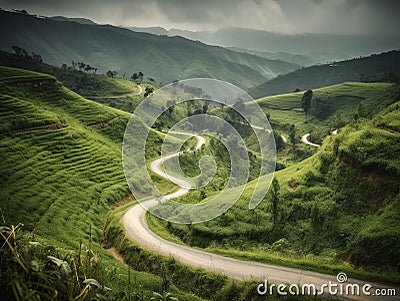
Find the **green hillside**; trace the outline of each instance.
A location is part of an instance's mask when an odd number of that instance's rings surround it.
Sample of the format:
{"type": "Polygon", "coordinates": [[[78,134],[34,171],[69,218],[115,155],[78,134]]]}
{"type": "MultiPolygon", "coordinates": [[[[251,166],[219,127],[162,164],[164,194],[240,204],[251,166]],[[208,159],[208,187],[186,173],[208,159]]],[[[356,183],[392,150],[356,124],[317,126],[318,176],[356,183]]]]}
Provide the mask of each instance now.
{"type": "Polygon", "coordinates": [[[170,82],[174,80],[195,77],[207,77],[216,78],[230,82],[246,89],[252,86],[260,84],[280,74],[284,74],[297,69],[299,65],[279,61],[269,60],[256,56],[230,51],[220,47],[210,46],[199,42],[191,41],[181,37],[167,37],[135,32],[129,30],[108,25],[87,25],[74,22],[63,22],[39,18],[33,16],[0,11],[0,50],[8,51],[15,45],[42,55],[43,59],[53,65],[70,64],[72,60],[87,63],[98,68],[100,72],[115,70],[121,75],[125,73],[130,76],[133,72],[142,71],[145,75],[153,78],[158,82],[170,82]]]}
{"type": "MultiPolygon", "coordinates": [[[[300,92],[264,97],[256,100],[268,118],[274,132],[277,151],[278,170],[298,162],[312,155],[318,148],[300,142],[303,135],[310,133],[308,140],[319,145],[325,137],[331,135],[332,131],[337,130],[356,119],[370,118],[397,99],[395,85],[388,83],[362,83],[349,82],[313,90],[313,97],[307,118],[301,106],[301,100],[304,92],[300,92]]],[[[232,123],[239,131],[246,142],[249,149],[257,153],[257,140],[253,132],[240,123],[232,119],[228,108],[213,108],[210,112],[232,123]]]]}
{"type": "MultiPolygon", "coordinates": [[[[317,153],[308,159],[277,172],[276,177],[279,185],[277,205],[272,205],[271,192],[255,210],[248,210],[248,201],[256,183],[250,183],[238,203],[219,218],[202,224],[182,225],[166,223],[148,215],[148,220],[153,230],[169,239],[230,256],[330,272],[342,270],[355,277],[397,282],[400,276],[400,268],[398,258],[400,254],[399,203],[400,162],[398,157],[400,142],[400,101],[393,103],[390,97],[399,98],[399,86],[388,89],[395,94],[382,97],[380,106],[388,106],[371,119],[362,118],[351,122],[336,135],[325,138],[323,145],[317,153]]],[[[371,105],[374,97],[373,90],[379,95],[388,86],[384,84],[345,84],[318,90],[318,94],[347,89],[363,91],[371,95],[371,105]]],[[[336,110],[345,109],[344,105],[352,99],[346,99],[336,110]]],[[[270,102],[279,101],[279,97],[269,97],[270,102]]],[[[347,103],[348,109],[356,107],[358,104],[347,103]]],[[[181,201],[186,201],[189,195],[181,201]]]]}
{"type": "Polygon", "coordinates": [[[399,77],[390,73],[400,72],[400,51],[394,51],[389,52],[362,58],[355,59],[314,66],[300,69],[285,75],[277,77],[258,86],[249,89],[249,93],[256,98],[262,97],[268,95],[274,95],[293,92],[297,89],[304,90],[317,88],[349,81],[391,81],[395,80],[399,77]]]}
{"type": "Polygon", "coordinates": [[[0,51],[0,65],[31,70],[52,75],[66,87],[84,97],[109,106],[129,112],[133,112],[136,107],[143,99],[147,86],[155,90],[160,85],[150,81],[140,83],[140,87],[132,81],[117,77],[115,78],[99,74],[94,74],[75,69],[71,66],[58,67],[41,62],[36,61],[29,57],[18,56],[12,53],[0,51]]]}
{"type": "MultiPolygon", "coordinates": [[[[162,278],[155,275],[133,271],[128,272],[128,268],[117,260],[103,248],[103,229],[108,212],[127,197],[128,189],[121,165],[121,149],[122,137],[130,114],[85,99],[62,86],[53,76],[7,67],[0,67],[0,125],[0,158],[1,162],[0,185],[0,203],[2,223],[13,226],[23,222],[22,233],[17,235],[15,249],[19,254],[18,262],[23,261],[28,267],[27,274],[16,261],[13,253],[7,251],[8,247],[1,236],[0,286],[5,289],[2,296],[9,296],[12,285],[17,285],[17,294],[21,294],[21,300],[36,292],[56,288],[50,282],[58,271],[50,269],[51,262],[46,255],[57,256],[64,259],[83,281],[91,276],[112,290],[105,293],[111,299],[126,300],[130,289],[130,298],[149,298],[153,296],[152,292],[162,292],[162,278]],[[73,265],[75,254],[82,254],[80,265],[86,264],[84,270],[73,265]],[[36,286],[37,277],[45,279],[52,288],[36,286]],[[96,257],[100,264],[92,271],[93,263],[88,261],[96,257]],[[31,249],[33,245],[38,246],[34,254],[31,249]],[[29,243],[36,240],[40,243],[29,243]]],[[[182,293],[171,284],[170,291],[181,300],[199,300],[195,296],[182,293]]],[[[74,283],[77,294],[85,292],[83,282],[75,282],[74,273],[68,283],[74,283]]],[[[86,289],[85,299],[94,298],[96,291],[86,289]]],[[[159,135],[152,131],[149,138],[154,143],[159,140],[159,135]]],[[[2,224],[1,233],[9,233],[9,228],[2,224]]],[[[57,288],[61,294],[60,284],[58,280],[57,288]]],[[[150,144],[150,149],[158,150],[150,144]]]]}
{"type": "MultiPolygon", "coordinates": [[[[259,98],[256,101],[266,113],[270,115],[270,121],[276,130],[283,130],[288,135],[287,129],[290,124],[295,124],[299,136],[309,132],[316,135],[324,133],[323,138],[333,130],[339,128],[353,120],[356,113],[359,118],[368,118],[376,114],[392,102],[395,101],[393,94],[394,91],[393,84],[387,83],[367,83],[348,82],[340,84],[321,88],[313,90],[313,96],[307,120],[306,122],[305,114],[301,107],[301,100],[304,92],[299,92],[259,98]]],[[[316,142],[320,143],[321,137],[315,137],[316,142]]]]}

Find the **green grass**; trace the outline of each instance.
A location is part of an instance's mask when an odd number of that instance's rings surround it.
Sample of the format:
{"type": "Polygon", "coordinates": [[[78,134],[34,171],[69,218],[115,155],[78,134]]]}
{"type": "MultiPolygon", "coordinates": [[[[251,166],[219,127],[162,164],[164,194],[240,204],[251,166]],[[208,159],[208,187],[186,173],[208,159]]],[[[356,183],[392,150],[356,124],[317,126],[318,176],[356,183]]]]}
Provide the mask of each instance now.
{"type": "MultiPolygon", "coordinates": [[[[127,282],[128,269],[116,260],[102,246],[104,225],[108,212],[128,194],[128,189],[122,168],[121,157],[121,143],[126,123],[130,117],[128,113],[87,100],[64,87],[52,77],[27,71],[0,66],[1,102],[1,125],[0,152],[1,167],[0,200],[1,211],[8,224],[24,223],[24,230],[32,233],[47,244],[55,246],[63,254],[68,254],[70,250],[77,250],[81,242],[85,248],[90,247],[107,269],[115,271],[116,276],[106,285],[115,289],[122,288],[127,282]],[[51,82],[43,86],[16,85],[21,82],[41,80],[51,78],[51,82]],[[91,128],[90,125],[118,116],[119,117],[107,125],[91,128]],[[38,126],[58,123],[62,123],[63,127],[57,128],[34,128],[38,126]]],[[[153,291],[161,292],[161,278],[152,274],[133,271],[131,276],[135,278],[135,288],[142,287],[147,298],[151,297],[153,291]]],[[[172,287],[173,294],[181,300],[194,300],[191,296],[172,287]]],[[[152,130],[150,134],[155,144],[161,134],[152,130]]],[[[156,153],[150,153],[150,157],[156,153]]],[[[154,145],[149,146],[154,149],[154,145]]]]}
{"type": "Polygon", "coordinates": [[[317,128],[322,128],[328,131],[336,128],[335,126],[341,127],[349,121],[353,116],[360,104],[365,112],[366,116],[360,117],[367,117],[375,114],[384,108],[388,99],[387,94],[388,90],[394,84],[382,83],[360,83],[350,82],[313,90],[314,93],[311,114],[309,113],[308,123],[306,123],[305,115],[301,108],[301,100],[303,92],[264,97],[256,100],[266,114],[269,112],[272,124],[294,124],[300,135],[311,132],[317,128]],[[330,114],[324,119],[315,117],[312,110],[316,105],[317,99],[329,104],[331,108],[330,114]],[[336,123],[338,118],[342,119],[342,125],[336,123]]]}
{"type": "MultiPolygon", "coordinates": [[[[400,249],[398,242],[400,234],[397,226],[399,213],[398,208],[399,161],[398,156],[400,142],[399,125],[399,101],[387,108],[371,120],[362,119],[343,128],[338,135],[328,137],[319,151],[310,158],[275,173],[280,185],[280,196],[277,228],[273,226],[269,195],[255,210],[248,210],[247,204],[255,184],[251,182],[238,202],[222,216],[203,224],[183,225],[167,223],[152,216],[147,216],[151,229],[164,238],[229,256],[326,272],[344,270],[357,278],[387,282],[395,282],[399,280],[399,267],[396,257],[400,249]],[[384,256],[385,250],[392,252],[384,256]]],[[[378,92],[387,85],[377,85],[378,92]]],[[[384,103],[394,102],[389,97],[384,103]]],[[[374,85],[365,85],[369,89],[374,85]]],[[[180,200],[185,202],[185,196],[180,200]]]]}

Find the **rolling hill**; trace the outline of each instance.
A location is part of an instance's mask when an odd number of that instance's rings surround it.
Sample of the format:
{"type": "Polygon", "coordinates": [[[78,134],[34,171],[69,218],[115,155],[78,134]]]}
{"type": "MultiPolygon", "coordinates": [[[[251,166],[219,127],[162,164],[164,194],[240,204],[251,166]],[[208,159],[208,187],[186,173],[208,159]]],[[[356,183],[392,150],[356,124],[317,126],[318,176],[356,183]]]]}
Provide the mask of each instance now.
{"type": "Polygon", "coordinates": [[[130,30],[106,25],[91,25],[81,24],[77,22],[61,21],[39,18],[29,15],[0,11],[0,50],[10,51],[12,45],[16,45],[30,51],[41,54],[44,60],[52,65],[71,64],[72,60],[86,63],[96,67],[102,72],[109,70],[115,70],[121,75],[126,74],[129,78],[132,73],[141,71],[147,76],[154,78],[159,82],[170,82],[174,80],[193,77],[207,77],[216,78],[230,82],[240,87],[245,88],[259,84],[280,74],[284,74],[297,69],[299,65],[280,61],[270,60],[256,56],[230,51],[220,47],[212,46],[178,37],[157,36],[145,33],[134,32],[130,30]]]}
{"type": "Polygon", "coordinates": [[[389,52],[362,58],[355,59],[314,66],[300,69],[285,75],[273,79],[261,85],[249,89],[249,93],[256,98],[268,95],[274,95],[292,92],[297,89],[304,90],[317,88],[336,84],[348,81],[365,81],[374,80],[376,76],[379,79],[390,80],[390,73],[400,72],[400,51],[393,50],[389,52]]]}
{"type": "MultiPolygon", "coordinates": [[[[344,94],[344,90],[371,96],[367,101],[374,102],[373,90],[382,95],[380,112],[370,119],[362,118],[349,124],[340,130],[338,135],[329,135],[324,141],[321,148],[310,158],[275,173],[279,186],[277,194],[278,203],[274,214],[272,201],[274,192],[270,192],[260,206],[249,212],[248,201],[256,183],[250,182],[244,193],[236,204],[226,213],[211,221],[190,226],[167,223],[148,214],[148,220],[153,230],[167,239],[197,247],[204,248],[209,251],[235,257],[307,268],[312,270],[337,271],[345,271],[350,275],[395,282],[399,279],[400,268],[398,258],[400,252],[398,220],[399,216],[399,199],[400,163],[398,155],[400,142],[399,105],[399,85],[379,84],[351,84],[351,86],[341,85],[318,90],[319,96],[334,99],[333,93],[344,94]],[[388,87],[393,94],[381,93],[388,87]]],[[[348,95],[337,103],[338,110],[346,109],[345,102],[350,102],[349,113],[357,100],[348,95]]],[[[262,102],[278,102],[283,96],[267,98],[262,102]]],[[[214,197],[213,193],[207,195],[206,201],[214,197]]],[[[190,193],[186,199],[191,199],[190,193]]]]}
{"type": "MultiPolygon", "coordinates": [[[[111,299],[137,298],[150,299],[154,292],[162,292],[162,278],[153,274],[129,270],[126,265],[116,260],[111,253],[104,248],[103,228],[109,211],[123,201],[129,190],[126,183],[121,162],[121,149],[122,137],[130,114],[85,99],[61,85],[53,76],[19,69],[0,66],[0,87],[2,92],[0,96],[0,157],[1,163],[0,184],[0,206],[2,217],[1,234],[6,233],[7,226],[14,225],[22,229],[15,239],[20,251],[17,257],[29,267],[22,271],[13,256],[9,260],[6,246],[1,235],[0,283],[3,293],[2,297],[11,300],[13,295],[30,296],[46,289],[54,289],[60,299],[66,296],[60,280],[54,286],[48,277],[45,289],[38,284],[48,269],[55,276],[58,270],[52,270],[47,255],[54,254],[72,266],[75,257],[78,253],[81,259],[71,278],[79,278],[77,296],[84,286],[81,281],[94,277],[100,284],[112,288],[105,294],[111,299]],[[12,294],[12,287],[16,282],[19,287],[17,293],[12,294]],[[94,269],[93,258],[101,263],[94,269]],[[38,264],[34,265],[33,257],[38,255],[38,264]],[[84,267],[79,265],[90,259],[84,267]]],[[[170,291],[181,300],[201,300],[196,296],[180,291],[171,284],[170,291]]],[[[151,142],[159,141],[159,134],[151,130],[151,142]]],[[[79,300],[90,300],[90,295],[81,293],[79,300]]],[[[150,149],[157,149],[153,144],[150,149]]]]}

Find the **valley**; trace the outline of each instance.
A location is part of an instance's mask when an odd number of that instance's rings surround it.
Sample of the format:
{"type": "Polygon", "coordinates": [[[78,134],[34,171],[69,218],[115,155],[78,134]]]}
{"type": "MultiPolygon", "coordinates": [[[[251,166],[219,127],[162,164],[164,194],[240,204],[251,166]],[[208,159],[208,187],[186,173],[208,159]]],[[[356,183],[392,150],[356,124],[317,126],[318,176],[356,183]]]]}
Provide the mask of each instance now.
{"type": "MultiPolygon", "coordinates": [[[[383,49],[381,54],[372,54],[364,44],[369,56],[321,64],[318,55],[300,54],[306,44],[298,42],[299,37],[246,29],[221,29],[214,32],[156,28],[142,29],[100,24],[87,18],[49,17],[1,9],[0,17],[0,286],[3,300],[219,300],[324,300],[332,298],[356,300],[382,300],[379,289],[389,292],[384,300],[397,300],[400,292],[400,155],[400,50],[383,49]],[[306,285],[311,282],[318,287],[330,282],[337,282],[343,273],[347,284],[371,284],[374,296],[360,295],[299,294],[291,297],[288,284],[306,285]],[[170,218],[187,217],[184,223],[170,222],[154,215],[168,209],[169,201],[195,206],[216,200],[212,209],[225,207],[223,192],[228,196],[242,191],[237,201],[221,215],[201,223],[191,206],[171,207],[170,218]],[[241,93],[230,94],[214,88],[221,101],[212,99],[201,86],[191,86],[180,80],[194,77],[226,81],[241,93]],[[261,36],[277,41],[276,49],[252,48],[240,43],[224,48],[234,34],[252,39],[261,36]],[[140,124],[136,129],[147,131],[143,157],[134,149],[131,162],[126,163],[124,143],[141,143],[142,132],[129,132],[129,124],[140,124]],[[250,204],[258,185],[270,187],[257,207],[250,204]],[[150,187],[143,177],[132,178],[128,168],[145,170],[155,187],[150,187]],[[249,176],[243,184],[232,174],[233,164],[249,169],[239,171],[249,176]],[[193,117],[215,126],[215,131],[195,132],[204,125],[190,121],[193,117]],[[161,93],[161,100],[140,107],[165,87],[166,82],[171,89],[161,93]],[[231,145],[243,149],[248,161],[229,152],[231,145]],[[265,154],[261,145],[273,139],[274,150],[265,154]],[[282,44],[297,42],[292,52],[282,50],[282,44]],[[229,135],[228,127],[234,128],[241,140],[229,135]],[[261,173],[263,163],[272,168],[272,173],[261,173]],[[256,118],[255,108],[259,108],[265,123],[256,118]],[[152,124],[147,124],[155,111],[160,113],[152,124]],[[264,284],[270,295],[259,294],[264,284]],[[280,294],[279,284],[286,284],[285,293],[280,294]],[[135,184],[140,189],[133,193],[135,184]]],[[[330,39],[340,42],[343,36],[304,34],[311,44],[330,39]]],[[[356,44],[366,37],[361,37],[342,52],[361,51],[356,44]]]]}

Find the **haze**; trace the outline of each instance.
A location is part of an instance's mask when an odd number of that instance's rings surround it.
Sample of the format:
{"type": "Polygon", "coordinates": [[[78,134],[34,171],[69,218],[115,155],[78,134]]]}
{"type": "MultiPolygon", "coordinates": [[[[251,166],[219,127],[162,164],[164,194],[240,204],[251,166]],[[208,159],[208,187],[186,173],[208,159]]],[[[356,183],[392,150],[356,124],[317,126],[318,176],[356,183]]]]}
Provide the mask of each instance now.
{"type": "Polygon", "coordinates": [[[397,34],[400,27],[400,19],[397,15],[400,7],[400,2],[393,0],[376,1],[372,0],[232,0],[221,0],[217,1],[209,0],[200,1],[194,0],[121,0],[113,1],[101,0],[97,1],[93,0],[84,1],[72,0],[59,2],[50,0],[40,0],[36,1],[24,0],[1,0],[0,7],[7,9],[25,9],[31,13],[50,16],[59,15],[70,17],[81,17],[90,19],[98,23],[132,27],[145,27],[160,26],[168,29],[173,28],[192,30],[207,30],[214,31],[222,28],[237,27],[248,28],[288,34],[306,33],[343,34],[348,35],[361,34],[359,35],[397,34]]]}

